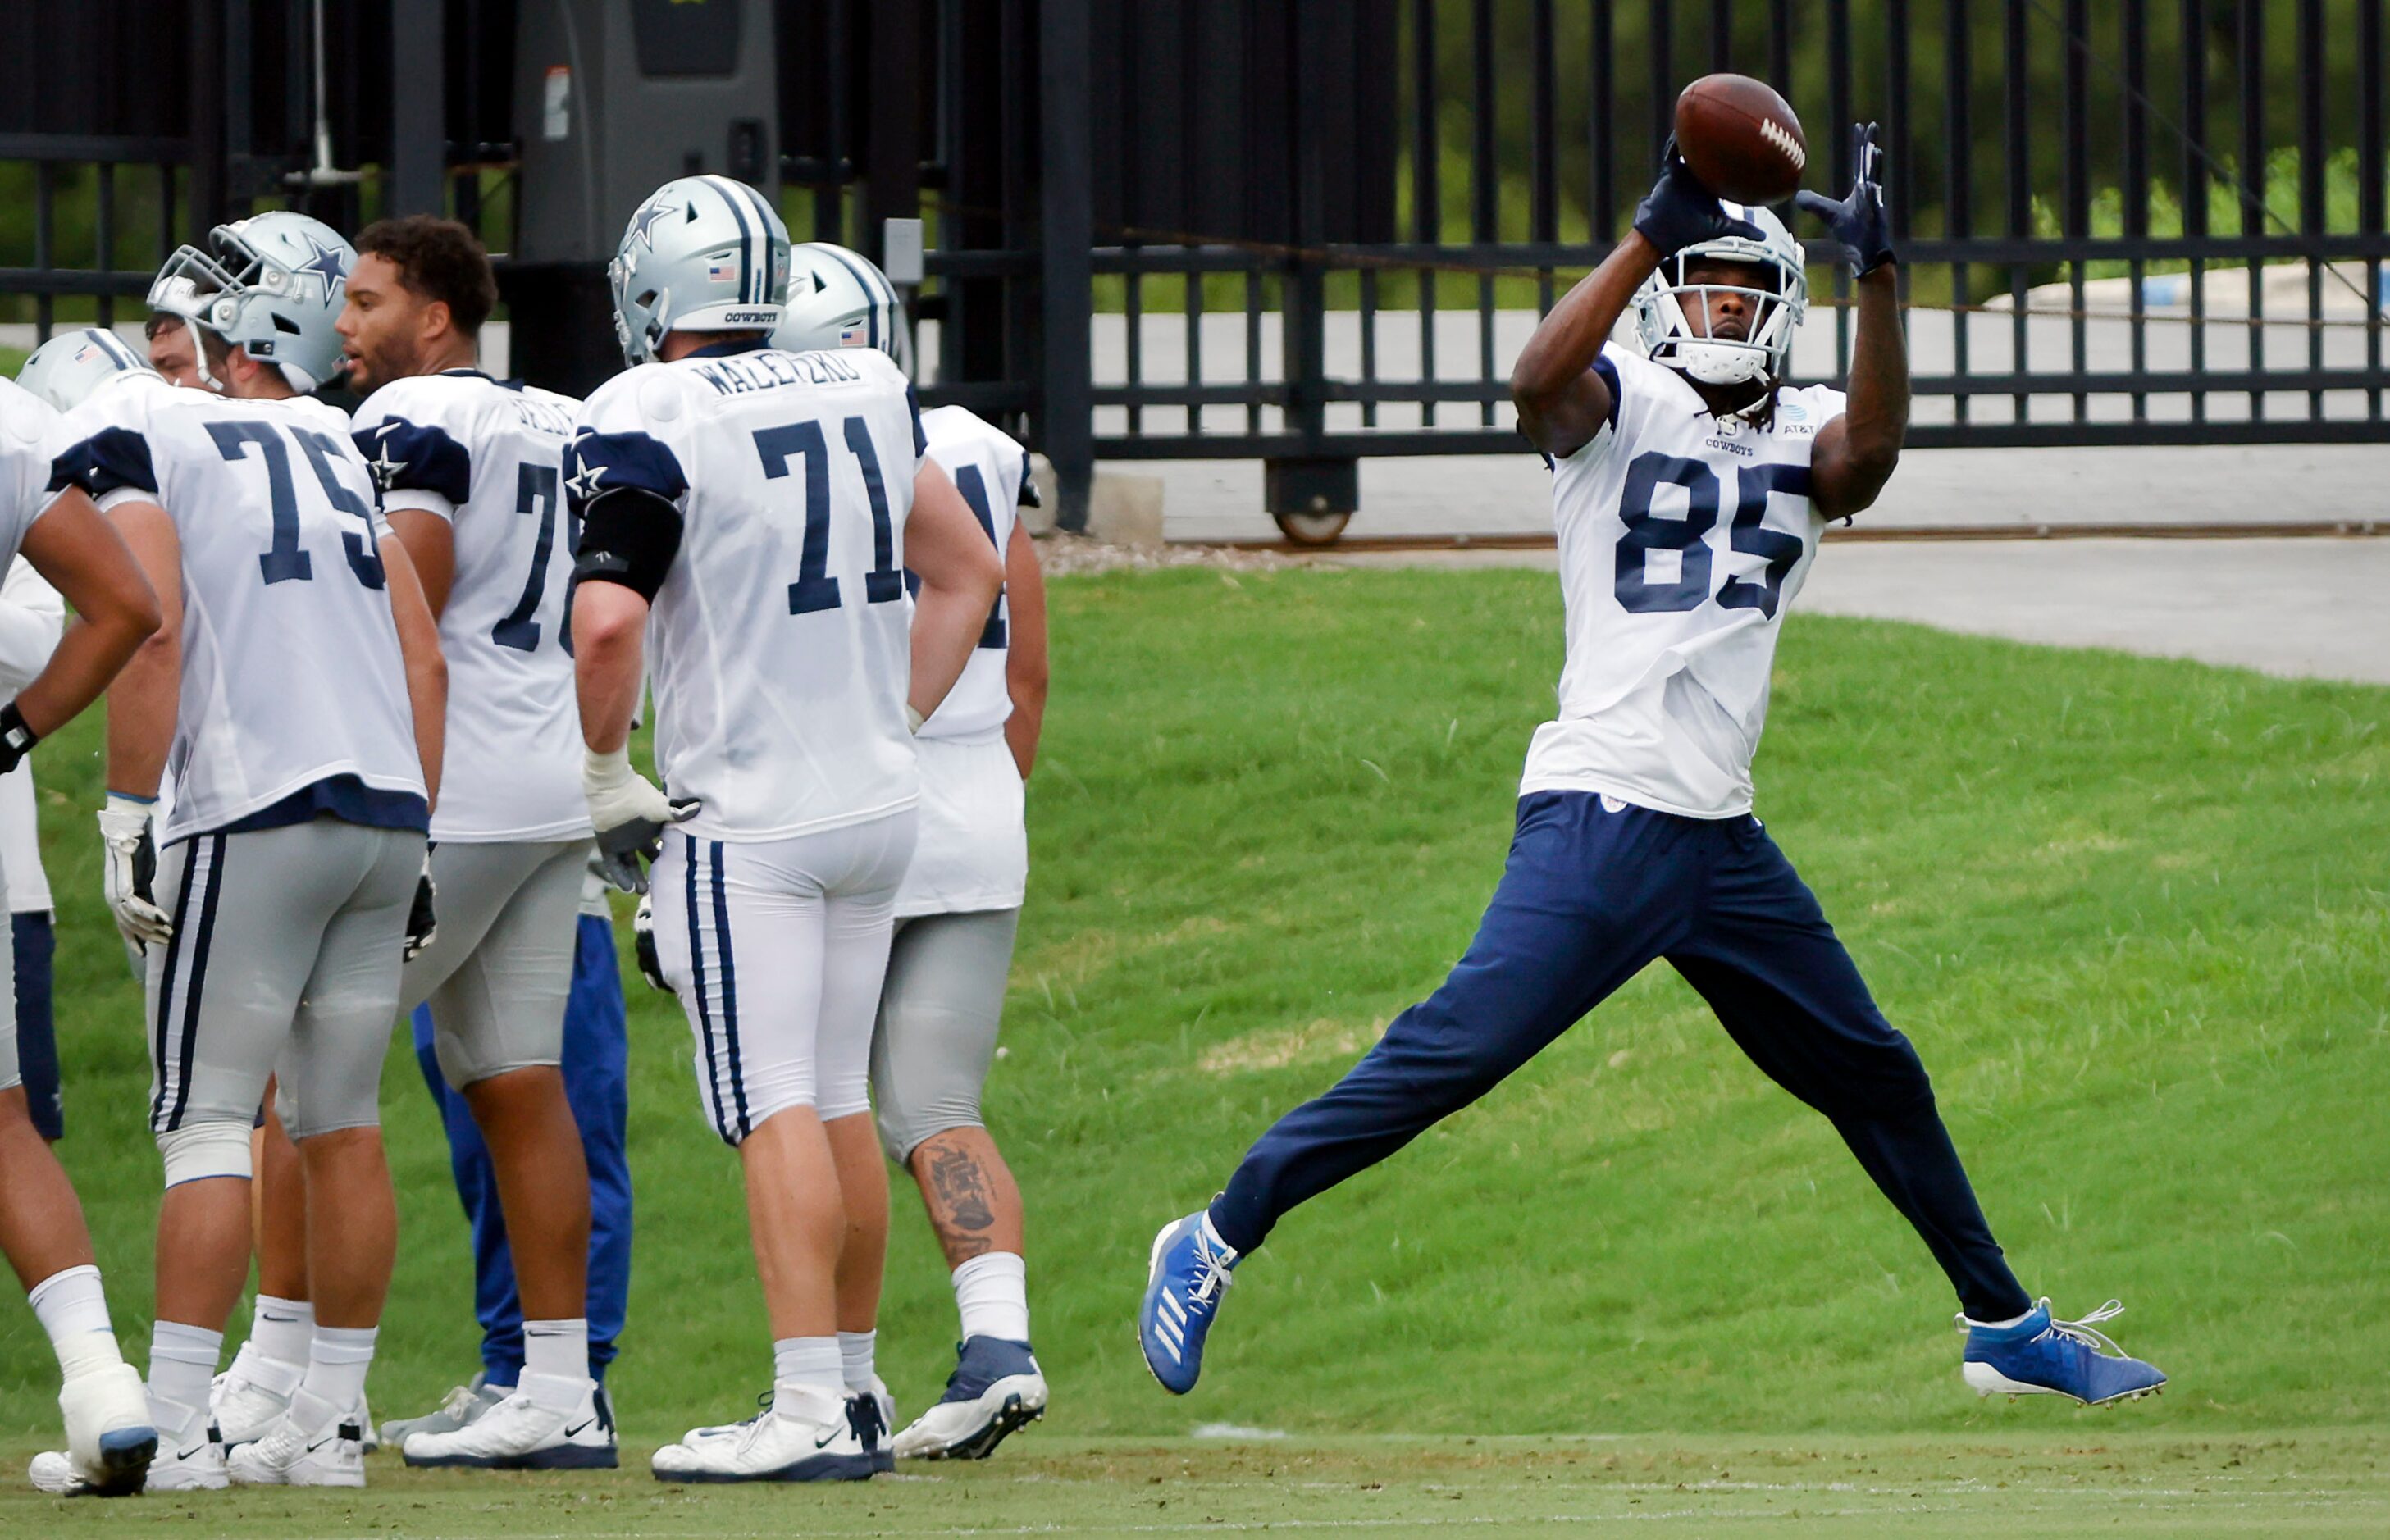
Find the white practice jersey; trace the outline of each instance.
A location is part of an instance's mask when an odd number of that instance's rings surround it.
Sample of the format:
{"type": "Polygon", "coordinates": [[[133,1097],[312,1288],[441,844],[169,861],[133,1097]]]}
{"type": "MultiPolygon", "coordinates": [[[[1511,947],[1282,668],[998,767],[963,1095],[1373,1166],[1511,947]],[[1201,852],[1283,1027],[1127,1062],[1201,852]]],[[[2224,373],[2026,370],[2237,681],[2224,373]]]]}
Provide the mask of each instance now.
{"type": "Polygon", "coordinates": [[[684,521],[678,553],[656,598],[647,633],[658,766],[672,796],[701,799],[691,833],[729,842],[776,840],[890,815],[917,802],[917,771],[904,709],[909,683],[909,610],[903,580],[903,537],[925,447],[910,386],[892,360],[873,350],[792,353],[757,346],[637,366],[610,379],[583,405],[566,460],[574,515],[608,490],[636,487],[675,504],[684,521]]]}
{"type": "Polygon", "coordinates": [[[1817,433],[1844,409],[1844,393],[1823,386],[1782,390],[1770,425],[1715,417],[1677,372],[1612,344],[1597,361],[1616,402],[1612,418],[1584,448],[1554,464],[1554,508],[1564,602],[1566,654],[1557,719],[1537,729],[1527,757],[1521,790],[1592,790],[1660,811],[1703,818],[1741,815],[1752,808],[1751,767],[1768,705],[1772,659],[1785,610],[1801,588],[1825,523],[1810,504],[1810,464],[1817,433]]]}
{"type": "MultiPolygon", "coordinates": [[[[25,533],[55,499],[58,490],[52,487],[52,456],[64,447],[62,419],[46,403],[6,379],[0,379],[0,553],[11,571],[9,600],[16,601],[28,584],[48,588],[16,555],[25,533]]],[[[22,764],[0,784],[0,889],[9,902],[1,910],[36,907],[31,900],[38,893],[41,907],[48,907],[48,892],[39,860],[31,767],[22,764]]],[[[6,693],[12,697],[32,675],[8,683],[6,693]]],[[[59,628],[54,622],[45,627],[50,646],[55,646],[59,628]]],[[[55,591],[48,592],[48,604],[58,604],[55,591]]],[[[39,648],[45,662],[49,648],[39,648]]],[[[32,661],[29,646],[25,661],[32,661]]]]}
{"type": "Polygon", "coordinates": [[[373,478],[350,442],[347,416],[315,399],[239,400],[136,381],[102,388],[68,415],[54,478],[82,486],[107,508],[134,500],[159,503],[173,521],[182,555],[182,674],[175,731],[168,764],[177,788],[164,839],[298,821],[323,812],[376,827],[425,828],[425,795],[401,649],[378,547],[387,530],[375,512],[373,478]]]}
{"type": "Polygon", "coordinates": [[[380,484],[384,511],[411,507],[435,514],[453,527],[454,576],[439,628],[449,684],[441,796],[430,831],[434,841],[460,842],[546,841],[583,837],[591,829],[581,782],[582,755],[566,605],[572,558],[560,484],[562,456],[579,403],[556,393],[501,383],[476,370],[461,370],[397,380],[374,392],[354,416],[354,442],[380,484]]]}
{"type": "MultiPolygon", "coordinates": [[[[964,407],[947,406],[924,411],[921,419],[929,454],[946,471],[1004,560],[1017,520],[1021,494],[1029,473],[1027,453],[1018,442],[964,407]]],[[[1007,597],[1000,593],[977,646],[951,691],[920,727],[919,738],[966,741],[998,733],[1012,711],[1007,677],[1009,612],[1007,597]]]]}
{"type": "Polygon", "coordinates": [[[64,445],[62,419],[46,403],[5,378],[0,378],[0,560],[13,563],[25,533],[56,497],[60,487],[53,485],[53,457],[64,445]]]}
{"type": "MultiPolygon", "coordinates": [[[[45,667],[62,634],[65,619],[63,599],[20,555],[0,581],[0,696],[15,696],[45,667]]],[[[32,762],[29,757],[0,777],[0,874],[5,874],[6,910],[12,913],[48,912],[54,905],[41,856],[32,762]]]]}

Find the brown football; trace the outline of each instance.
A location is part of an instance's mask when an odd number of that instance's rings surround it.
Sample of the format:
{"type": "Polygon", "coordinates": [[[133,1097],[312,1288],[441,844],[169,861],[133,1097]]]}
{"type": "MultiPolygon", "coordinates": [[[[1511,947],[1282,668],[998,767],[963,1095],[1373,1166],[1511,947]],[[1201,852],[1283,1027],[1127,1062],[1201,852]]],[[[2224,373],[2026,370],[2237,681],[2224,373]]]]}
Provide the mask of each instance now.
{"type": "Polygon", "coordinates": [[[1716,73],[1695,80],[1681,92],[1675,109],[1675,132],[1679,151],[1694,173],[1723,199],[1748,205],[1775,203],[1790,197],[1800,184],[1806,161],[1805,140],[1798,118],[1786,101],[1765,83],[1739,74],[1716,73]]]}

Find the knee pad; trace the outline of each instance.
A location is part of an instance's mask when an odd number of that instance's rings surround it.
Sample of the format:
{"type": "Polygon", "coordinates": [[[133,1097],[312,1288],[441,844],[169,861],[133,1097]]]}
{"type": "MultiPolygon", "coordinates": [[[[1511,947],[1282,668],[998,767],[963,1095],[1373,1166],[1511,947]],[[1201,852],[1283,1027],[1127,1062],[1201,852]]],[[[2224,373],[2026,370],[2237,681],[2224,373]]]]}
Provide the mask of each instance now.
{"type": "Polygon", "coordinates": [[[164,1162],[165,1185],[169,1187],[192,1180],[227,1176],[251,1178],[251,1127],[241,1123],[211,1121],[156,1135],[156,1140],[164,1162]]]}

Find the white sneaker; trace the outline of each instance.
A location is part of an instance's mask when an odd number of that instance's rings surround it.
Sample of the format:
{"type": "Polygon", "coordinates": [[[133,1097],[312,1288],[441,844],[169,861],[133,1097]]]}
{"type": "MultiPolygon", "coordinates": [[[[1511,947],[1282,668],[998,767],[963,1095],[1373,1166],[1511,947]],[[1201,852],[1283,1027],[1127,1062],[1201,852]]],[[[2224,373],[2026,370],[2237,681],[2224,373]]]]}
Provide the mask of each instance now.
{"type": "Polygon", "coordinates": [[[210,1413],[222,1443],[229,1450],[261,1438],[281,1420],[305,1372],[305,1367],[254,1354],[245,1347],[226,1371],[214,1377],[210,1394],[210,1413]]]}
{"type": "Polygon", "coordinates": [[[138,1371],[121,1361],[74,1376],[64,1382],[58,1398],[67,1439],[66,1458],[70,1472],[96,1495],[123,1495],[139,1492],[159,1444],[147,1390],[138,1371]]]}
{"type": "Polygon", "coordinates": [[[361,1409],[341,1410],[302,1389],[282,1419],[262,1437],[229,1453],[225,1465],[231,1481],[238,1484],[361,1488],[366,1484],[361,1409]]]}
{"type": "Polygon", "coordinates": [[[213,1435],[212,1422],[203,1411],[151,1398],[152,1423],[159,1431],[160,1443],[148,1469],[143,1491],[150,1493],[225,1489],[228,1482],[225,1450],[213,1435]]]}
{"type": "Polygon", "coordinates": [[[358,1416],[362,1430],[361,1448],[365,1454],[371,1455],[382,1447],[383,1441],[370,1410],[369,1398],[361,1394],[358,1411],[358,1416]]]}
{"type": "Polygon", "coordinates": [[[1049,1397],[1047,1383],[1028,1344],[979,1335],[962,1344],[957,1365],[942,1397],[893,1440],[894,1454],[901,1458],[986,1458],[1008,1435],[1043,1417],[1049,1397]]]}
{"type": "Polygon", "coordinates": [[[401,1445],[405,1463],[411,1468],[465,1468],[508,1469],[614,1469],[619,1461],[611,1410],[601,1389],[585,1380],[580,1404],[568,1415],[541,1406],[520,1389],[465,1426],[449,1432],[415,1432],[401,1445]]]}
{"type": "Polygon", "coordinates": [[[874,1456],[865,1445],[842,1392],[792,1385],[778,1389],[772,1405],[748,1422],[725,1428],[697,1430],[685,1441],[658,1449],[650,1461],[653,1474],[662,1481],[698,1482],[767,1481],[867,1480],[875,1471],[874,1456]]]}

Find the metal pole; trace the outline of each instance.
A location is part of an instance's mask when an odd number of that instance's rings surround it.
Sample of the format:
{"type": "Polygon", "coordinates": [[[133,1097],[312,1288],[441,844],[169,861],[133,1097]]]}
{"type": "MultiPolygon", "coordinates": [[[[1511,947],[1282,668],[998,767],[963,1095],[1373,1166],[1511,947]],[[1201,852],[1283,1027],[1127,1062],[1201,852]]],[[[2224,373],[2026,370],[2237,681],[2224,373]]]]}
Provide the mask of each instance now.
{"type": "Polygon", "coordinates": [[[927,58],[925,32],[931,21],[923,0],[876,0],[869,16],[871,44],[863,226],[860,234],[865,253],[885,265],[886,221],[916,218],[920,214],[920,92],[927,58]]]}
{"type": "Polygon", "coordinates": [[[389,63],[392,85],[392,166],[384,205],[389,215],[445,212],[445,129],[444,6],[427,5],[393,8],[389,63]]]}
{"type": "Polygon", "coordinates": [[[1044,358],[1039,437],[1058,477],[1057,526],[1070,533],[1084,533],[1087,520],[1094,461],[1091,352],[1093,213],[1091,144],[1090,0],[1044,0],[1039,8],[1039,92],[1041,110],[1042,245],[1044,358]]]}

